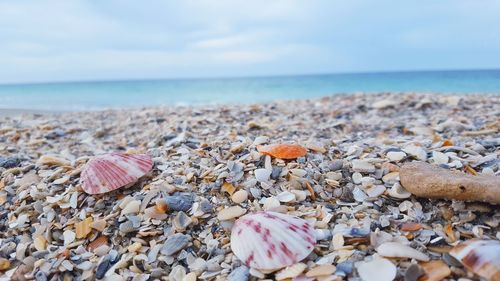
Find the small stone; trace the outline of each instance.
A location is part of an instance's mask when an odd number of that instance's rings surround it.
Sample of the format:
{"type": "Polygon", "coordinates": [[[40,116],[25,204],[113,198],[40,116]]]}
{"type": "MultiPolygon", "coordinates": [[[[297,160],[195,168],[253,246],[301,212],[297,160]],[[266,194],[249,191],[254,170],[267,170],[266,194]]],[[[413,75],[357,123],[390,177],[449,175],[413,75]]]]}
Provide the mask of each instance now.
{"type": "Polygon", "coordinates": [[[192,222],[192,219],[183,212],[181,211],[179,212],[178,212],[173,221],[173,225],[177,231],[182,231],[186,229],[192,222]]]}
{"type": "Polygon", "coordinates": [[[7,169],[18,167],[21,163],[21,161],[19,158],[15,157],[0,157],[0,167],[7,169]]]}
{"type": "Polygon", "coordinates": [[[37,271],[37,273],[35,275],[35,280],[38,281],[47,281],[48,279],[45,273],[41,271],[37,271]]]}
{"type": "Polygon", "coordinates": [[[166,202],[168,207],[168,210],[175,211],[185,211],[183,212],[190,211],[188,210],[192,207],[193,201],[193,197],[189,194],[181,193],[183,194],[178,194],[171,196],[167,196],[165,199],[166,202]]]}
{"type": "Polygon", "coordinates": [[[245,202],[248,198],[248,192],[245,190],[239,190],[233,194],[231,198],[234,203],[239,204],[245,202]]]}
{"type": "Polygon", "coordinates": [[[178,233],[173,235],[168,238],[163,246],[160,251],[163,255],[171,256],[173,254],[181,250],[189,244],[189,236],[182,234],[178,233]]]}
{"type": "Polygon", "coordinates": [[[277,166],[273,166],[272,169],[271,175],[271,179],[277,180],[281,174],[282,170],[282,167],[277,166]]]}
{"type": "Polygon", "coordinates": [[[269,181],[270,176],[272,172],[272,171],[265,169],[256,169],[255,171],[254,169],[254,174],[257,181],[261,182],[265,182],[269,181]]]}
{"type": "Polygon", "coordinates": [[[111,266],[110,262],[110,258],[109,255],[106,255],[98,265],[96,271],[96,275],[94,276],[98,279],[102,279],[110,267],[111,266]]]}
{"type": "Polygon", "coordinates": [[[407,156],[405,152],[399,151],[389,151],[386,155],[386,156],[390,161],[397,162],[402,160],[407,156]]]}
{"type": "Polygon", "coordinates": [[[303,169],[291,169],[290,172],[294,175],[298,177],[305,177],[307,175],[307,171],[306,171],[303,169]]]}
{"type": "Polygon", "coordinates": [[[310,270],[306,273],[306,277],[310,277],[327,276],[331,275],[336,271],[336,267],[334,265],[328,264],[322,264],[324,265],[319,265],[310,270]]]}
{"type": "Polygon", "coordinates": [[[231,206],[231,207],[223,209],[218,213],[217,218],[222,221],[223,220],[228,220],[239,217],[246,213],[246,209],[244,209],[239,206],[231,206]]]}
{"type": "Polygon", "coordinates": [[[232,270],[230,274],[228,275],[227,280],[228,281],[247,281],[249,277],[249,269],[245,266],[241,266],[232,270]]]}
{"type": "Polygon", "coordinates": [[[363,173],[371,173],[375,172],[375,166],[367,161],[365,160],[354,159],[353,161],[352,159],[352,167],[353,171],[363,173]]]}
{"type": "Polygon", "coordinates": [[[295,194],[288,191],[284,191],[277,195],[276,196],[276,200],[277,198],[280,202],[287,203],[292,202],[296,200],[295,194]]]}
{"type": "Polygon", "coordinates": [[[411,264],[405,272],[404,277],[404,281],[416,281],[420,279],[418,278],[424,274],[424,273],[423,269],[417,264],[411,264]]]}

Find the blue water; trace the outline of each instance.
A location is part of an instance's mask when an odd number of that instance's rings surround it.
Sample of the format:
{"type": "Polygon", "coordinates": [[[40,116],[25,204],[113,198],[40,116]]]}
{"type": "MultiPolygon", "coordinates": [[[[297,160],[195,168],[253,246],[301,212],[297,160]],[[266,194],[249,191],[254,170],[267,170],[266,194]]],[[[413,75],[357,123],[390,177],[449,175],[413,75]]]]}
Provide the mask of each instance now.
{"type": "Polygon", "coordinates": [[[477,71],[439,71],[339,74],[292,76],[260,77],[246,78],[157,80],[129,81],[79,82],[0,85],[0,108],[38,109],[43,110],[87,110],[122,107],[133,107],[153,105],[162,105],[264,102],[274,100],[311,98],[342,93],[365,92],[425,92],[448,93],[500,93],[500,70],[479,70],[477,71]]]}

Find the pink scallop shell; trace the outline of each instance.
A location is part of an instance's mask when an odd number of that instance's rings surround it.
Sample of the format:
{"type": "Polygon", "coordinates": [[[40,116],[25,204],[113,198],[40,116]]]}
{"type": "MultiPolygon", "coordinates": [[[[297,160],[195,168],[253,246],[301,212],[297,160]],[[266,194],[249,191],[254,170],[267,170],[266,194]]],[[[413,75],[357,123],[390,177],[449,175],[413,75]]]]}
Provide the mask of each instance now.
{"type": "Polygon", "coordinates": [[[249,267],[266,270],[282,268],[296,263],[307,257],[311,253],[314,248],[316,241],[313,228],[310,223],[302,219],[289,215],[273,212],[259,212],[246,215],[236,221],[232,229],[231,238],[231,248],[234,254],[249,267]]]}
{"type": "Polygon", "coordinates": [[[82,171],[80,180],[84,191],[90,194],[99,194],[108,192],[135,182],[150,171],[153,165],[151,157],[145,154],[130,154],[115,152],[97,156],[87,162],[82,171]]]}

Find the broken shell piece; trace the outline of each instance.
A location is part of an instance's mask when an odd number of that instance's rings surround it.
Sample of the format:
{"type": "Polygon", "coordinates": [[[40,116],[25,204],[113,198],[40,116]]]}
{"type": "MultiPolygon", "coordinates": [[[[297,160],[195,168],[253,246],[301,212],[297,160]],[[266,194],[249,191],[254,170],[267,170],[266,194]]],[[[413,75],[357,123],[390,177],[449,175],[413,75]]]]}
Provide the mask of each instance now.
{"type": "Polygon", "coordinates": [[[307,266],[303,263],[297,263],[282,270],[275,275],[276,280],[280,280],[297,277],[299,275],[304,271],[307,266]]]}
{"type": "Polygon", "coordinates": [[[500,280],[500,241],[496,240],[469,240],[454,247],[450,252],[450,254],[464,265],[469,270],[489,280],[498,281],[500,280]]]}
{"type": "Polygon", "coordinates": [[[76,236],[77,239],[85,238],[91,231],[91,225],[93,221],[92,217],[89,217],[84,220],[75,224],[76,236]]]}
{"type": "Polygon", "coordinates": [[[310,270],[306,273],[306,277],[312,277],[325,276],[329,276],[333,274],[336,270],[336,268],[334,265],[328,264],[322,264],[324,265],[319,265],[310,270]]]}
{"type": "Polygon", "coordinates": [[[394,184],[390,190],[388,190],[388,195],[395,198],[402,199],[406,199],[410,197],[411,197],[411,193],[409,192],[401,186],[401,184],[397,182],[397,183],[394,184]]]}
{"type": "Polygon", "coordinates": [[[374,257],[371,261],[365,262],[360,262],[357,267],[358,272],[361,278],[365,281],[392,281],[396,277],[397,269],[395,265],[390,261],[386,259],[378,257],[374,257]]]}
{"type": "Polygon", "coordinates": [[[151,169],[153,165],[151,157],[145,154],[136,154],[116,153],[117,152],[100,155],[95,157],[86,163],[82,171],[80,180],[81,180],[83,190],[90,194],[98,194],[108,192],[130,184],[135,182],[141,177],[148,173],[151,169]]]}
{"type": "Polygon", "coordinates": [[[270,145],[265,145],[267,146],[259,145],[257,146],[257,150],[262,154],[273,156],[273,157],[283,159],[295,159],[299,157],[305,156],[307,154],[307,150],[303,147],[299,145],[293,144],[274,144],[270,145]]]}
{"type": "Polygon", "coordinates": [[[425,274],[417,280],[421,281],[439,281],[445,278],[451,274],[451,271],[449,267],[443,261],[439,260],[432,260],[432,261],[420,263],[421,268],[424,270],[425,274]]]}
{"type": "Polygon", "coordinates": [[[89,252],[94,252],[94,250],[104,245],[107,245],[108,240],[107,236],[100,236],[98,237],[90,243],[89,243],[87,248],[89,252]]]}
{"type": "Polygon", "coordinates": [[[73,231],[69,230],[67,230],[63,232],[64,245],[67,245],[71,243],[75,240],[76,236],[76,235],[73,231]]]}
{"type": "Polygon", "coordinates": [[[412,258],[423,261],[428,261],[429,257],[421,252],[410,247],[397,242],[385,242],[376,249],[379,255],[386,257],[412,258]]]}
{"type": "Polygon", "coordinates": [[[282,268],[297,263],[309,255],[314,248],[316,241],[313,228],[310,223],[304,220],[290,215],[273,212],[259,212],[246,215],[236,221],[231,233],[231,248],[234,254],[249,267],[268,270],[282,268]]]}

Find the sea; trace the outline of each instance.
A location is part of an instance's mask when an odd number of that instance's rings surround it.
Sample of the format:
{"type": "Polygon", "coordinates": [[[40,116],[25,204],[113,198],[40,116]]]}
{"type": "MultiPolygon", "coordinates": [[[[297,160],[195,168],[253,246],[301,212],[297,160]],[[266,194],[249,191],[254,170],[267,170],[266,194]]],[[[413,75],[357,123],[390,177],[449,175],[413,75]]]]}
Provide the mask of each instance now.
{"type": "Polygon", "coordinates": [[[66,82],[26,84],[0,84],[0,108],[61,111],[94,110],[113,108],[130,108],[165,105],[192,105],[258,103],[292,99],[306,99],[332,95],[365,92],[367,93],[390,92],[402,93],[406,92],[447,93],[465,94],[470,93],[481,93],[500,94],[500,70],[469,70],[467,71],[429,71],[331,74],[283,76],[233,78],[138,80],[66,82]]]}

